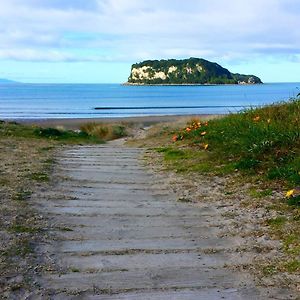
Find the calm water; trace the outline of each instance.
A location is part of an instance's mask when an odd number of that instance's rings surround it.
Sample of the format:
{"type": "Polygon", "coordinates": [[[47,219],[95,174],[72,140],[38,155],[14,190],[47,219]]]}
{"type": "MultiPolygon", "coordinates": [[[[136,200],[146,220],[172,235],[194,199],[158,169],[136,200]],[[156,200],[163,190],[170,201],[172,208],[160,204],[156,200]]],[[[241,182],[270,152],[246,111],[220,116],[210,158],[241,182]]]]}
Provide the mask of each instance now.
{"type": "Polygon", "coordinates": [[[238,111],[250,106],[258,106],[288,99],[297,95],[300,91],[300,83],[278,83],[247,86],[238,85],[218,86],[124,86],[116,84],[17,84],[0,84],[0,119],[38,119],[61,118],[86,118],[119,117],[155,115],[202,114],[207,113],[220,114],[238,111]],[[95,110],[96,106],[101,109],[95,110]]]}

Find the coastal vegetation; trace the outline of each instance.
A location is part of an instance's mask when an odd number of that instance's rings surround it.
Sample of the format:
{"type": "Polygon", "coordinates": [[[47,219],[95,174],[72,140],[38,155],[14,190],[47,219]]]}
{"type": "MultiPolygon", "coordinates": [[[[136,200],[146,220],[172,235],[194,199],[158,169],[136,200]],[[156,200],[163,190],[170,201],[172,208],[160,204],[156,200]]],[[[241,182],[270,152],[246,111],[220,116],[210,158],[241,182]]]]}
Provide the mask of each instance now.
{"type": "Polygon", "coordinates": [[[80,128],[82,132],[83,132],[91,136],[94,136],[103,140],[115,140],[113,139],[121,138],[127,136],[128,132],[128,124],[124,125],[125,124],[103,124],[99,123],[92,122],[84,124],[80,127],[80,128]]]}
{"type": "Polygon", "coordinates": [[[213,120],[203,123],[199,120],[192,120],[185,128],[174,135],[173,139],[179,143],[185,143],[195,150],[202,148],[206,150],[205,161],[212,164],[211,168],[216,172],[232,171],[237,170],[246,174],[259,176],[266,180],[275,180],[283,183],[288,187],[292,187],[300,184],[300,100],[296,100],[286,103],[276,104],[262,108],[247,110],[238,114],[233,114],[218,120],[213,120]]]}
{"type": "Polygon", "coordinates": [[[178,60],[174,59],[164,60],[149,60],[141,62],[142,63],[132,64],[131,73],[128,79],[128,84],[179,84],[177,85],[184,84],[255,84],[262,83],[259,77],[252,75],[241,75],[243,74],[232,73],[218,64],[213,62],[198,58],[188,58],[190,59],[178,60]]]}

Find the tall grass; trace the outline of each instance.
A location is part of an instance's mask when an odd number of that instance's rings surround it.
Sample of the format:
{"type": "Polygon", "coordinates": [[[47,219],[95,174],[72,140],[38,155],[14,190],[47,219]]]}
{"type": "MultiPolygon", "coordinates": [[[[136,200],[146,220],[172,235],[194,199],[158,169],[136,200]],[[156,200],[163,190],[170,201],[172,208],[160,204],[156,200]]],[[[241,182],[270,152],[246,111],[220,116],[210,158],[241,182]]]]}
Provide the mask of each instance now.
{"type": "Polygon", "coordinates": [[[183,140],[192,146],[206,148],[208,152],[208,160],[214,161],[221,164],[229,165],[233,168],[252,173],[260,174],[269,179],[275,179],[285,181],[291,185],[300,184],[300,100],[296,99],[285,103],[276,104],[261,108],[248,110],[219,119],[213,120],[208,123],[203,123],[199,120],[193,120],[187,124],[187,127],[180,131],[174,138],[177,142],[183,140]]]}
{"type": "Polygon", "coordinates": [[[111,140],[121,138],[127,136],[127,131],[125,126],[121,124],[101,124],[93,122],[82,125],[81,128],[80,126],[81,131],[89,135],[91,135],[99,138],[105,140],[111,140]]]}

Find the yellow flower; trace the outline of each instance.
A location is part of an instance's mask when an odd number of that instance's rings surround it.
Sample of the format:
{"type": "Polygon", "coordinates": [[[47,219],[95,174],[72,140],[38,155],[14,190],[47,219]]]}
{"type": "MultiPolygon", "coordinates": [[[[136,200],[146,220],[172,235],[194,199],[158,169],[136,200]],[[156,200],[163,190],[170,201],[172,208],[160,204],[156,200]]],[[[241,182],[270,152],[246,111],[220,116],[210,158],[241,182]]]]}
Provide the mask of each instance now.
{"type": "Polygon", "coordinates": [[[271,123],[271,119],[268,119],[267,122],[269,125],[271,123]]]}
{"type": "Polygon", "coordinates": [[[289,198],[293,196],[295,191],[294,189],[287,191],[286,194],[286,198],[289,198]]]}
{"type": "Polygon", "coordinates": [[[253,118],[253,121],[258,122],[260,120],[260,116],[257,116],[253,118]]]}
{"type": "Polygon", "coordinates": [[[201,137],[202,136],[206,135],[207,131],[206,133],[205,131],[201,133],[201,137]]]}
{"type": "Polygon", "coordinates": [[[207,150],[209,145],[207,144],[205,144],[204,147],[205,150],[207,150]]]}

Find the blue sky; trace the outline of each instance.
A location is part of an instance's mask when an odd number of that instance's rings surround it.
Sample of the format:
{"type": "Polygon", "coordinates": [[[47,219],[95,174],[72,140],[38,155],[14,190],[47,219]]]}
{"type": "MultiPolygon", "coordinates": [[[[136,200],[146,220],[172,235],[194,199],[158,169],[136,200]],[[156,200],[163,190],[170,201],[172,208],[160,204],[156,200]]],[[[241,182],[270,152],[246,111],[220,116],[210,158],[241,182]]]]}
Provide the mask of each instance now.
{"type": "Polygon", "coordinates": [[[126,81],[130,71],[131,64],[147,59],[177,58],[200,57],[217,62],[231,71],[259,75],[264,82],[300,82],[300,0],[294,0],[160,0],[8,0],[0,0],[0,77],[26,82],[91,83],[117,83],[126,81]]]}

